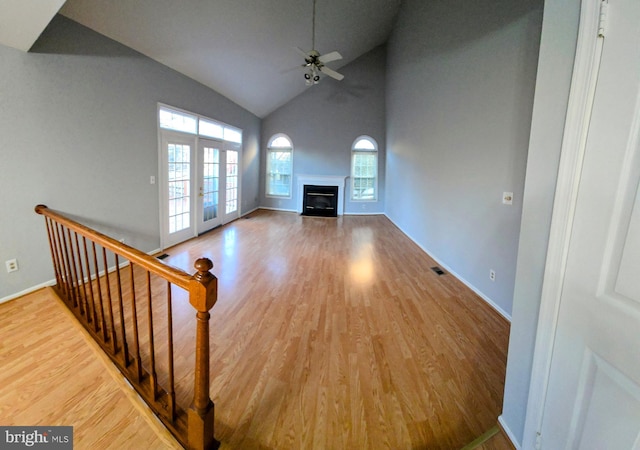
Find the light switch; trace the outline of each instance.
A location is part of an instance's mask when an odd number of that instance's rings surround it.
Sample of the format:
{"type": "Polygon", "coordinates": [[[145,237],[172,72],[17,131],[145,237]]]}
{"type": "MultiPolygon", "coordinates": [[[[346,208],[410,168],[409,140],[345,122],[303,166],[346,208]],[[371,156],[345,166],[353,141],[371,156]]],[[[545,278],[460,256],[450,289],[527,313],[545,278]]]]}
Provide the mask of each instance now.
{"type": "Polygon", "coordinates": [[[513,193],[511,192],[503,192],[503,194],[502,203],[506,205],[512,205],[513,199],[513,193]]]}
{"type": "Polygon", "coordinates": [[[151,177],[150,175],[150,184],[153,185],[156,183],[156,177],[152,175],[151,177]]]}

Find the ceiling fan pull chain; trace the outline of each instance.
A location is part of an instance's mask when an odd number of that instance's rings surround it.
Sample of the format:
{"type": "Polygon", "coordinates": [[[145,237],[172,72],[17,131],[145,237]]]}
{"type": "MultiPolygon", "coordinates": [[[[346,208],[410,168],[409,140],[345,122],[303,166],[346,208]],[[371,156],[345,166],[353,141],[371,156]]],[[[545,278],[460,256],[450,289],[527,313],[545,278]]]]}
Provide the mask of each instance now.
{"type": "Polygon", "coordinates": [[[316,0],[313,0],[313,6],[312,25],[312,49],[315,49],[315,28],[316,8],[316,0]]]}

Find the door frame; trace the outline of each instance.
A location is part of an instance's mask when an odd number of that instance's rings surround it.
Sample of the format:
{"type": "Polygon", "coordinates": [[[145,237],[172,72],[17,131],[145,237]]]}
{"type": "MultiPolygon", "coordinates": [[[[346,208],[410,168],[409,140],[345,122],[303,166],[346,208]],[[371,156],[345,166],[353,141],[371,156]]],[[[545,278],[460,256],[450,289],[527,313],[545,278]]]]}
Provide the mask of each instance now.
{"type": "MultiPolygon", "coordinates": [[[[200,182],[200,165],[201,161],[200,150],[201,141],[220,143],[220,173],[225,172],[223,181],[226,185],[226,153],[228,149],[238,152],[238,169],[237,208],[236,213],[231,217],[225,213],[226,205],[220,201],[219,208],[220,226],[228,223],[242,216],[241,206],[242,202],[243,144],[203,136],[158,128],[158,171],[159,213],[160,251],[199,235],[199,224],[201,212],[199,206],[198,190],[197,186],[200,182]],[[168,195],[165,188],[167,184],[166,164],[167,164],[164,146],[166,139],[171,139],[192,145],[191,160],[191,200],[190,204],[193,223],[191,227],[193,233],[187,238],[177,243],[167,242],[168,232],[166,223],[168,195]],[[224,160],[224,168],[222,163],[224,160]]],[[[226,188],[220,184],[220,192],[224,191],[224,198],[226,201],[226,188]]]]}
{"type": "Polygon", "coordinates": [[[544,275],[533,359],[530,385],[522,444],[522,450],[535,450],[541,428],[557,328],[562,289],[564,283],[567,259],[579,186],[599,67],[604,35],[604,31],[601,27],[601,9],[605,20],[607,1],[582,0],[577,44],[561,150],[544,275]]]}

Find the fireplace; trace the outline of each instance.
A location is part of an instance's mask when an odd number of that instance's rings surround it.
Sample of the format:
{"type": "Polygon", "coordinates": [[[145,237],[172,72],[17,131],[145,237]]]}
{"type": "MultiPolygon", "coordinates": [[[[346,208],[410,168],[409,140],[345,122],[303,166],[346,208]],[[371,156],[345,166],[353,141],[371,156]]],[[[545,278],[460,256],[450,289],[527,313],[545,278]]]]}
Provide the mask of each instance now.
{"type": "Polygon", "coordinates": [[[303,209],[302,214],[310,216],[337,217],[338,191],[338,186],[304,185],[303,194],[303,209]]]}
{"type": "Polygon", "coordinates": [[[305,214],[304,201],[305,198],[304,189],[307,185],[319,187],[330,187],[337,188],[337,194],[336,198],[337,202],[336,207],[336,212],[332,217],[344,215],[344,196],[346,180],[347,176],[335,175],[297,175],[297,211],[301,214],[305,214]]]}

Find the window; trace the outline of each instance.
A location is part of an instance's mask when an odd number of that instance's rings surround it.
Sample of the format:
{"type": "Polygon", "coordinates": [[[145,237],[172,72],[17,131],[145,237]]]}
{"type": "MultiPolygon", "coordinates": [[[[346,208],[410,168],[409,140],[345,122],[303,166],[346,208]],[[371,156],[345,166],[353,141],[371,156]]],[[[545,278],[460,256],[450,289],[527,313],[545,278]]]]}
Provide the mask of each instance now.
{"type": "Polygon", "coordinates": [[[163,129],[171,130],[223,140],[235,143],[242,143],[242,130],[214,120],[162,105],[159,108],[159,126],[163,129]]]}
{"type": "Polygon", "coordinates": [[[162,128],[174,130],[192,134],[197,134],[196,120],[196,116],[173,110],[161,107],[159,110],[159,119],[160,127],[162,128]]]}
{"type": "Polygon", "coordinates": [[[289,138],[282,134],[277,134],[270,139],[267,150],[266,173],[266,196],[291,198],[292,182],[292,155],[293,151],[292,144],[289,138]]]}
{"type": "Polygon", "coordinates": [[[351,199],[358,201],[375,201],[377,198],[377,164],[378,166],[377,153],[378,148],[376,142],[373,138],[366,136],[361,136],[355,140],[352,147],[351,186],[351,199]]]}
{"type": "Polygon", "coordinates": [[[199,121],[199,134],[203,136],[218,139],[223,139],[224,135],[224,127],[217,123],[207,120],[200,118],[199,121]]]}
{"type": "Polygon", "coordinates": [[[235,143],[242,143],[242,134],[241,130],[236,129],[226,126],[224,128],[224,140],[229,141],[235,143]]]}

